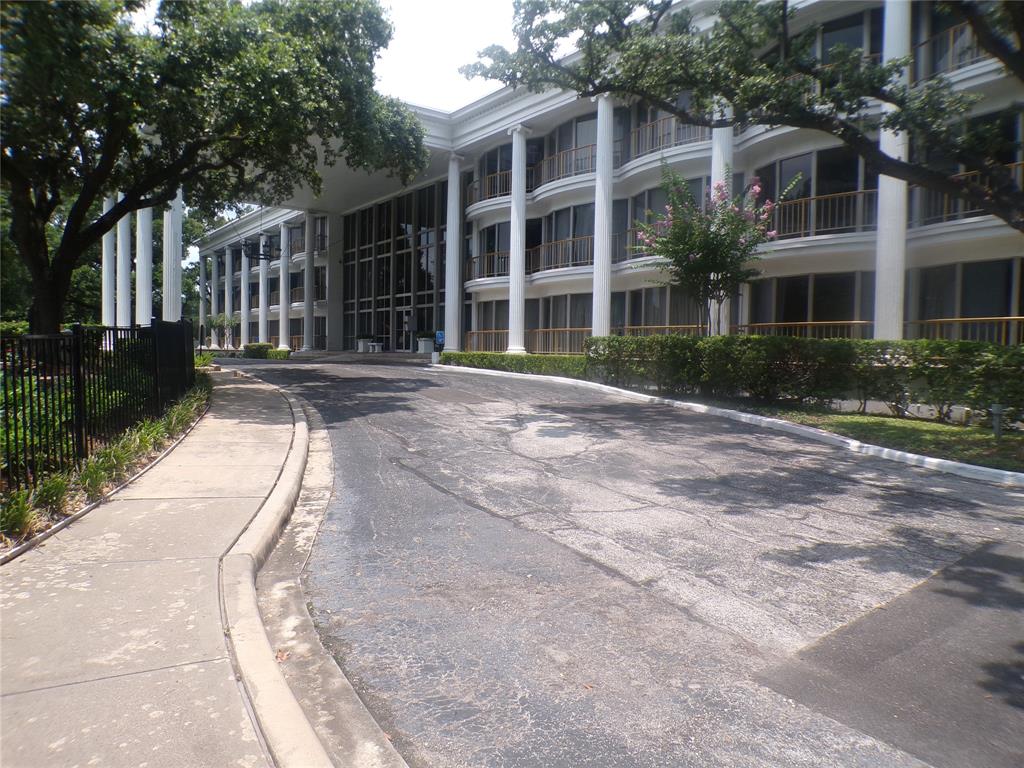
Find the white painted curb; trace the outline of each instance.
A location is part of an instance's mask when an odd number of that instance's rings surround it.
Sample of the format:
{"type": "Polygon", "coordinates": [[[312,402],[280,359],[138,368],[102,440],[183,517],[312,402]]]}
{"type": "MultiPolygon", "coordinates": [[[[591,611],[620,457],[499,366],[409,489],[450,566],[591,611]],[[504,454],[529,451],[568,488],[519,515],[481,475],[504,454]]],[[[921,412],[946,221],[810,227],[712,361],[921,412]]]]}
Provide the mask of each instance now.
{"type": "Polygon", "coordinates": [[[288,402],[293,414],[294,428],[291,446],[275,486],[257,513],[229,551],[221,558],[220,576],[226,632],[234,654],[236,666],[263,736],[278,768],[333,768],[333,764],[287,683],[277,663],[260,614],[255,594],[255,575],[274,546],[293,509],[300,490],[309,448],[309,434],[305,414],[292,397],[275,387],[288,402]]]}
{"type": "Polygon", "coordinates": [[[429,365],[433,369],[560,383],[621,396],[641,402],[659,404],[732,420],[791,434],[871,456],[1005,486],[1024,488],[1024,473],[1001,470],[915,454],[865,443],[823,430],[778,419],[728,409],[648,395],[593,382],[554,376],[508,372],[451,365],[429,365]]]}

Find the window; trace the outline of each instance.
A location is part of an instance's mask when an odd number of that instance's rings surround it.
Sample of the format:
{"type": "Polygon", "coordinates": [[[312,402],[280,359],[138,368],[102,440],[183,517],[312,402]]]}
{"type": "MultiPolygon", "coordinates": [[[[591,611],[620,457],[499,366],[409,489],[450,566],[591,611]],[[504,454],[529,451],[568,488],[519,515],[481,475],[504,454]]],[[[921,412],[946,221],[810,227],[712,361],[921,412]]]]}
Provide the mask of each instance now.
{"type": "Polygon", "coordinates": [[[821,60],[823,64],[829,64],[833,59],[832,50],[838,46],[842,46],[850,50],[864,48],[864,18],[862,13],[858,13],[828,22],[822,26],[821,49],[821,60]]]}
{"type": "Polygon", "coordinates": [[[961,307],[960,317],[1002,317],[1010,314],[1012,275],[1012,259],[970,263],[965,263],[962,268],[961,307]]]}
{"type": "Polygon", "coordinates": [[[591,293],[575,294],[570,295],[570,325],[567,327],[578,328],[590,328],[592,323],[592,316],[593,298],[591,293]]]}
{"type": "Polygon", "coordinates": [[[804,275],[800,276],[780,278],[777,281],[776,304],[776,322],[806,322],[808,318],[809,276],[804,275]]]}
{"type": "Polygon", "coordinates": [[[814,275],[814,285],[812,315],[814,322],[828,322],[849,321],[854,319],[855,284],[856,278],[854,273],[814,275]]]}

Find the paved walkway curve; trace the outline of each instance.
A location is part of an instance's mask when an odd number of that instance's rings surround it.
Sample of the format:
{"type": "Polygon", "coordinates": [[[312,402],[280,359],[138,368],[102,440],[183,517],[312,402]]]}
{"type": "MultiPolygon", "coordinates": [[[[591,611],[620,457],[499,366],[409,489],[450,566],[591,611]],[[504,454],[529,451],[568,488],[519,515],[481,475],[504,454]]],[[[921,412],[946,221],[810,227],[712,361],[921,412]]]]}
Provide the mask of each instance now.
{"type": "Polygon", "coordinates": [[[218,583],[218,562],[258,510],[276,482],[292,440],[293,418],[286,400],[271,386],[220,374],[209,412],[183,441],[158,464],[94,511],[31,551],[0,568],[0,644],[2,659],[0,763],[6,768],[85,765],[185,768],[189,766],[265,766],[269,764],[235,677],[223,629],[218,583]]]}
{"type": "Polygon", "coordinates": [[[331,434],[337,470],[334,495],[303,581],[320,635],[412,768],[677,766],[1010,768],[1024,763],[1024,707],[1019,688],[1024,591],[1024,493],[864,456],[737,423],[562,385],[409,367],[320,363],[260,365],[258,375],[291,388],[317,406],[331,434]]]}

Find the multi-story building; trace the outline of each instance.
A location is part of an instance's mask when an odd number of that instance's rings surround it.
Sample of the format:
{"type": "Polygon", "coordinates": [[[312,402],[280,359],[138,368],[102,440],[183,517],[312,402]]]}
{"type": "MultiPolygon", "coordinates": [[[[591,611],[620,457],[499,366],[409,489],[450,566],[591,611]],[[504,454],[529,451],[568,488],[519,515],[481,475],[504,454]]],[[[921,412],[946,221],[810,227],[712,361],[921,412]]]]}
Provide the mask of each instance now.
{"type": "MultiPolygon", "coordinates": [[[[718,332],[890,338],[932,336],[1020,343],[1024,330],[1024,236],[998,219],[971,210],[957,200],[878,175],[856,155],[827,134],[781,127],[707,128],[685,124],[642,103],[581,99],[570,93],[505,89],[449,114],[415,107],[426,129],[431,162],[418,180],[405,189],[383,174],[368,175],[343,168],[326,169],[321,198],[299,191],[288,207],[256,210],[207,235],[199,245],[204,264],[212,256],[212,313],[235,313],[241,322],[241,340],[262,340],[293,348],[352,349],[358,338],[369,338],[392,350],[413,350],[415,333],[445,329],[447,349],[576,353],[589,334],[693,333],[697,314],[688,296],[664,284],[665,276],[636,239],[636,225],[664,207],[660,170],[665,162],[687,179],[698,200],[719,179],[738,191],[755,176],[772,199],[797,175],[800,180],[774,211],[778,239],[762,248],[761,275],[724,306],[718,332]]],[[[799,13],[822,24],[818,46],[825,52],[836,42],[862,47],[869,56],[915,57],[908,77],[914,84],[940,74],[979,96],[970,119],[981,120],[1022,100],[1022,86],[976,44],[968,27],[952,25],[931,3],[877,2],[804,2],[799,13]]],[[[1024,172],[1024,115],[999,124],[1017,148],[1003,159],[1020,181],[1024,172]]],[[[896,135],[879,137],[886,151],[906,152],[896,135]]]]}

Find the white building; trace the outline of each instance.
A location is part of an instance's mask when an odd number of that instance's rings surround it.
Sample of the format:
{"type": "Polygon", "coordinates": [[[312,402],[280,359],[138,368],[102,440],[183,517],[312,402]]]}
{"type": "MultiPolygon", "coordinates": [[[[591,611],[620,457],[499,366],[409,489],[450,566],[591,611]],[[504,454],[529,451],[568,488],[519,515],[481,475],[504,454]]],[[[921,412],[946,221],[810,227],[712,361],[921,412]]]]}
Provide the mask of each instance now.
{"type": "MultiPolygon", "coordinates": [[[[358,338],[371,338],[392,350],[413,350],[416,332],[446,331],[446,349],[577,353],[588,335],[693,332],[696,312],[686,296],[660,284],[664,276],[636,245],[634,222],[665,205],[659,179],[663,160],[687,179],[698,196],[728,173],[735,191],[756,176],[771,199],[799,172],[800,184],[776,210],[779,239],[763,248],[760,277],[729,302],[721,332],[888,338],[934,336],[1020,343],[1024,334],[1024,236],[996,218],[967,210],[961,202],[876,175],[833,137],[813,131],[755,126],[741,132],[685,125],[640,103],[578,99],[573,93],[503,90],[449,114],[415,107],[427,131],[428,169],[406,189],[382,174],[369,175],[342,167],[325,170],[321,198],[300,189],[288,207],[254,211],[205,236],[199,246],[213,304],[202,312],[235,314],[242,332],[218,344],[260,340],[298,349],[353,349],[358,338]],[[452,285],[458,285],[456,312],[450,311],[452,285]]],[[[981,97],[972,113],[979,119],[1024,98],[1020,83],[976,45],[967,27],[951,27],[930,3],[878,2],[805,2],[800,11],[822,24],[821,49],[842,41],[888,59],[913,53],[915,83],[940,73],[981,97]]],[[[1018,144],[1005,162],[1024,176],[1024,116],[1003,127],[1018,144]]],[[[897,136],[879,138],[889,153],[907,151],[897,136]]]]}

